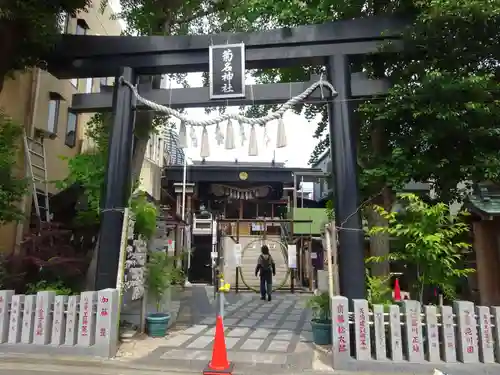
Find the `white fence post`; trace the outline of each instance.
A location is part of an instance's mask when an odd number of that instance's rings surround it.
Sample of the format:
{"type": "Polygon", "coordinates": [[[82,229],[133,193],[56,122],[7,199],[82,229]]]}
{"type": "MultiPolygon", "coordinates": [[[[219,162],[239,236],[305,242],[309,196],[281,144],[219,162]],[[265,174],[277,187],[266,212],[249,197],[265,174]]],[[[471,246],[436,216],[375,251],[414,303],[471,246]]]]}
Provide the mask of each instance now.
{"type": "Polygon", "coordinates": [[[434,306],[425,306],[424,309],[425,315],[425,319],[427,338],[427,357],[428,361],[432,362],[436,362],[440,361],[439,335],[438,327],[437,312],[437,308],[434,306]]]}
{"type": "Polygon", "coordinates": [[[66,303],[69,297],[64,295],[60,295],[55,297],[54,306],[54,312],[52,329],[52,333],[51,344],[57,346],[64,344],[65,333],[66,313],[65,315],[66,303]]]}
{"type": "Polygon", "coordinates": [[[492,334],[491,320],[490,309],[485,306],[476,306],[476,312],[479,329],[479,358],[482,363],[495,363],[494,352],[492,334]]]}
{"type": "Polygon", "coordinates": [[[87,291],[81,293],[80,299],[79,318],[78,337],[77,342],[78,346],[89,347],[94,344],[95,340],[95,316],[94,305],[96,301],[97,297],[97,292],[93,291],[87,291]]]}
{"type": "Polygon", "coordinates": [[[66,320],[65,335],[64,346],[72,346],[76,345],[77,341],[78,329],[78,312],[77,308],[80,301],[80,296],[76,295],[72,295],[74,296],[69,296],[68,300],[66,320]]]}
{"type": "Polygon", "coordinates": [[[348,300],[346,297],[338,296],[334,296],[331,300],[333,347],[332,349],[333,355],[333,364],[349,360],[350,358],[350,340],[349,323],[348,304],[348,300]]]}
{"type": "Polygon", "coordinates": [[[402,339],[401,326],[400,307],[397,305],[390,305],[389,319],[390,341],[391,359],[394,361],[403,361],[402,348],[402,339]]]}
{"type": "Polygon", "coordinates": [[[95,346],[101,352],[106,353],[106,356],[111,357],[115,355],[118,348],[118,327],[117,323],[119,316],[119,292],[115,289],[106,289],[98,292],[96,327],[96,333],[95,346]]]}
{"type": "Polygon", "coordinates": [[[13,344],[19,343],[21,339],[22,317],[22,306],[24,302],[25,295],[13,295],[11,302],[11,307],[8,339],[8,343],[13,344]]]}
{"type": "Polygon", "coordinates": [[[500,363],[500,307],[498,306],[493,306],[495,307],[491,307],[491,310],[493,318],[493,325],[494,323],[493,331],[494,345],[494,349],[495,359],[497,363],[500,363]]]}
{"type": "Polygon", "coordinates": [[[15,292],[14,290],[1,290],[0,293],[0,343],[4,343],[8,341],[9,323],[9,307],[12,298],[15,292]]]}
{"type": "Polygon", "coordinates": [[[371,347],[369,317],[369,309],[368,302],[365,300],[357,299],[353,301],[354,328],[355,336],[355,347],[356,351],[355,355],[356,359],[363,360],[371,360],[371,347]]]}
{"type": "Polygon", "coordinates": [[[451,306],[440,306],[441,314],[441,325],[442,347],[443,358],[444,362],[450,363],[454,363],[457,361],[456,350],[457,346],[456,343],[456,339],[454,323],[454,317],[453,310],[451,306]]]}
{"type": "Polygon", "coordinates": [[[24,306],[22,326],[21,343],[26,344],[31,344],[33,341],[34,332],[35,328],[35,321],[36,299],[36,295],[26,295],[24,301],[24,306]]]}
{"type": "Polygon", "coordinates": [[[52,317],[53,315],[51,311],[55,296],[55,292],[51,291],[42,291],[37,293],[36,302],[35,329],[34,344],[39,345],[45,345],[49,344],[51,337],[52,317]]]}
{"type": "Polygon", "coordinates": [[[385,334],[385,330],[384,305],[373,305],[373,316],[374,332],[375,354],[375,360],[386,360],[387,358],[386,338],[385,334]]]}
{"type": "Polygon", "coordinates": [[[467,301],[454,301],[454,309],[456,317],[458,337],[458,359],[464,363],[477,363],[479,358],[478,356],[477,337],[477,323],[474,315],[474,303],[467,301]]]}
{"type": "MultiPolygon", "coordinates": [[[[118,349],[120,293],[117,289],[106,289],[98,292],[92,291],[82,293],[76,296],[56,295],[56,291],[41,291],[34,295],[15,294],[15,290],[0,290],[0,352],[59,354],[71,355],[73,346],[75,355],[86,355],[109,358],[114,356],[118,349]]],[[[346,328],[346,336],[338,342],[346,341],[345,348],[348,348],[348,332],[346,328]]],[[[348,328],[348,310],[345,306],[345,323],[348,328]]],[[[344,308],[340,306],[339,311],[344,308]]]]}
{"type": "Polygon", "coordinates": [[[423,347],[422,326],[420,314],[421,314],[421,306],[418,301],[408,300],[403,301],[405,329],[406,341],[406,353],[409,362],[422,362],[424,359],[423,347]]]}

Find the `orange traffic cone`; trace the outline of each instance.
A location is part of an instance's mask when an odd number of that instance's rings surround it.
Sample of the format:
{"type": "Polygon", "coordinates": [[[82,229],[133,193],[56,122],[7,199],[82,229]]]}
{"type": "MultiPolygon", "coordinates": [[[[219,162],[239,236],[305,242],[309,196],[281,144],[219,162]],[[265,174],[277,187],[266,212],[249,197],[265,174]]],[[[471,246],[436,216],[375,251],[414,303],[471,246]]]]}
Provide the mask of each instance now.
{"type": "Polygon", "coordinates": [[[401,291],[399,283],[399,279],[397,278],[396,277],[394,288],[394,300],[397,301],[401,301],[401,291]]]}
{"type": "Polygon", "coordinates": [[[233,374],[232,373],[234,365],[228,361],[227,356],[227,351],[225,341],[224,332],[223,321],[221,316],[217,316],[212,358],[208,365],[203,372],[204,375],[233,374]]]}

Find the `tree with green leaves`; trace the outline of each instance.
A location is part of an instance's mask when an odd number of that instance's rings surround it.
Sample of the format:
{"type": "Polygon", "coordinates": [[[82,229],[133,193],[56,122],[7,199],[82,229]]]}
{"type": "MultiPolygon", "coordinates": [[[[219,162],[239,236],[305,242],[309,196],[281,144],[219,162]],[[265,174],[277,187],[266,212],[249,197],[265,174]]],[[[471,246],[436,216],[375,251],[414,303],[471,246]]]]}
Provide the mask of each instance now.
{"type": "Polygon", "coordinates": [[[2,90],[5,79],[9,74],[39,65],[43,67],[43,63],[41,60],[52,47],[54,43],[61,35],[61,24],[67,14],[74,16],[77,12],[86,10],[92,2],[91,0],[52,0],[48,1],[26,0],[5,0],[0,4],[0,48],[2,55],[0,62],[0,91],[2,90]]]}
{"type": "Polygon", "coordinates": [[[22,171],[16,169],[19,153],[16,151],[20,149],[22,140],[23,128],[10,117],[0,111],[0,225],[10,222],[20,220],[24,218],[20,205],[21,200],[26,192],[26,181],[23,176],[22,171]]]}
{"type": "MultiPolygon", "coordinates": [[[[404,49],[397,53],[352,58],[351,71],[364,71],[372,78],[385,78],[393,85],[388,94],[365,102],[353,102],[353,106],[359,114],[359,121],[353,125],[358,133],[358,150],[359,177],[362,200],[381,205],[388,211],[394,203],[395,193],[410,181],[430,182],[439,199],[444,202],[463,199],[468,182],[498,179],[500,155],[496,146],[499,129],[498,83],[500,50],[496,47],[500,31],[499,24],[500,2],[484,0],[418,0],[361,2],[352,0],[345,2],[322,1],[246,0],[245,7],[246,17],[262,28],[294,26],[382,14],[391,14],[409,19],[409,26],[402,35],[404,49]]],[[[315,135],[319,142],[311,156],[312,163],[329,147],[326,107],[302,106],[296,109],[304,112],[308,119],[319,119],[315,135]]],[[[312,66],[269,70],[258,73],[258,79],[262,82],[303,80],[311,72],[322,71],[323,67],[312,66]]],[[[371,247],[374,254],[387,254],[389,247],[388,237],[381,233],[371,237],[371,247]]],[[[368,205],[364,211],[370,226],[388,225],[382,217],[368,205]]],[[[387,274],[389,267],[382,265],[376,273],[387,274]]],[[[391,49],[386,44],[380,49],[391,49]]]]}
{"type": "Polygon", "coordinates": [[[411,291],[422,303],[424,287],[438,287],[448,299],[452,299],[456,297],[455,289],[460,279],[475,271],[465,267],[464,259],[471,245],[463,239],[469,229],[467,225],[462,218],[467,212],[462,212],[457,216],[451,215],[447,204],[441,202],[434,204],[428,204],[413,194],[399,194],[398,198],[404,203],[405,211],[400,213],[390,212],[379,206],[374,207],[378,213],[387,220],[389,226],[375,226],[370,229],[370,234],[384,233],[390,236],[394,244],[394,250],[383,256],[374,256],[369,258],[367,262],[401,262],[409,268],[415,270],[415,276],[411,291]]]}

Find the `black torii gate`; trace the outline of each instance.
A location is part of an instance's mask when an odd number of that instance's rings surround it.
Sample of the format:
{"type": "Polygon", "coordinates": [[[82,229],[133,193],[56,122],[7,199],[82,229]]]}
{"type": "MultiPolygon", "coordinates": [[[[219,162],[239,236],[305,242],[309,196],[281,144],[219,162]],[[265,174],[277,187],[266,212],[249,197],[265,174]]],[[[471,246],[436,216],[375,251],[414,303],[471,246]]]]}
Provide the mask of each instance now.
{"type": "MultiPolygon", "coordinates": [[[[164,37],[94,36],[64,35],[48,59],[48,71],[60,79],[116,76],[136,84],[140,75],[209,71],[209,46],[214,44],[245,43],[246,69],[274,68],[297,65],[326,65],[329,82],[336,88],[337,96],[329,96],[328,105],[331,154],[334,165],[333,181],[334,185],[336,222],[346,229],[339,232],[339,268],[341,293],[350,299],[365,298],[364,239],[360,217],[355,147],[350,128],[352,110],[349,101],[353,96],[366,97],[385,92],[387,88],[385,81],[367,79],[357,73],[350,73],[349,56],[379,53],[380,42],[392,39],[397,47],[400,33],[406,24],[404,20],[387,17],[371,17],[362,19],[335,22],[255,33],[245,33],[164,37]]],[[[74,94],[72,110],[78,113],[113,110],[113,116],[99,242],[96,283],[96,289],[116,288],[123,216],[123,208],[127,206],[130,192],[134,121],[137,108],[131,89],[123,84],[115,84],[114,93],[74,94]]],[[[209,100],[208,88],[192,88],[168,90],[154,90],[149,86],[139,87],[142,96],[160,104],[176,107],[199,107],[223,105],[282,103],[301,92],[311,84],[305,82],[291,84],[254,85],[252,98],[221,100],[209,100]]],[[[322,101],[322,95],[315,93],[310,97],[310,101],[322,101]]]]}

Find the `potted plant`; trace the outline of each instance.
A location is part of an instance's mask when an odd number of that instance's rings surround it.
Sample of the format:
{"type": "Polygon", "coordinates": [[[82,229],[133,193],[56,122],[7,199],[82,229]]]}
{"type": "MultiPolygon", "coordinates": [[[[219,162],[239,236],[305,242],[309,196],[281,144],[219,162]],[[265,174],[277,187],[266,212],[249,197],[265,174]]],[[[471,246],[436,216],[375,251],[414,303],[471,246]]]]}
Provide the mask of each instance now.
{"type": "Polygon", "coordinates": [[[146,272],[147,288],[149,296],[154,300],[157,312],[149,314],[146,318],[148,334],[152,337],[164,337],[170,320],[170,314],[163,310],[165,297],[169,294],[171,286],[182,279],[182,270],[176,267],[174,262],[175,258],[163,251],[150,252],[148,261],[146,265],[146,272]]]}
{"type": "Polygon", "coordinates": [[[328,292],[322,292],[311,297],[308,301],[307,305],[312,311],[313,315],[311,323],[313,338],[314,343],[318,345],[332,345],[332,333],[331,310],[331,303],[328,292]]]}

